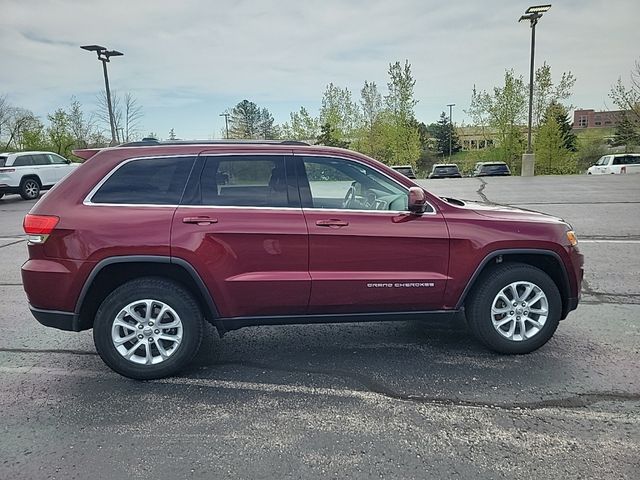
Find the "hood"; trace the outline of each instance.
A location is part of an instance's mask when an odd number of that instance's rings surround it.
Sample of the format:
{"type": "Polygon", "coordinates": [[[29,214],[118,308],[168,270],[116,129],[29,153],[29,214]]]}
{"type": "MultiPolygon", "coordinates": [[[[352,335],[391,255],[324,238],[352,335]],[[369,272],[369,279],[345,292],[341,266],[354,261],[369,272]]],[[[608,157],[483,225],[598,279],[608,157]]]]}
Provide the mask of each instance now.
{"type": "Polygon", "coordinates": [[[460,208],[471,210],[480,215],[491,218],[507,220],[517,220],[535,222],[541,222],[566,223],[562,218],[531,210],[501,205],[484,203],[472,201],[463,201],[452,199],[446,199],[460,208]]]}

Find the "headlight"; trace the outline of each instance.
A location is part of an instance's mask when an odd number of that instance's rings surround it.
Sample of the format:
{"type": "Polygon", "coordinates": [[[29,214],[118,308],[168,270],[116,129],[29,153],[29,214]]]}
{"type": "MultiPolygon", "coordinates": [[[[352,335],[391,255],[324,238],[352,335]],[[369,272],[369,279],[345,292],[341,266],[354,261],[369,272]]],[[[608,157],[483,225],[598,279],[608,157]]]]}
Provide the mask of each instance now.
{"type": "Polygon", "coordinates": [[[570,230],[566,232],[566,234],[567,238],[571,246],[577,246],[578,242],[577,236],[573,230],[570,230]]]}

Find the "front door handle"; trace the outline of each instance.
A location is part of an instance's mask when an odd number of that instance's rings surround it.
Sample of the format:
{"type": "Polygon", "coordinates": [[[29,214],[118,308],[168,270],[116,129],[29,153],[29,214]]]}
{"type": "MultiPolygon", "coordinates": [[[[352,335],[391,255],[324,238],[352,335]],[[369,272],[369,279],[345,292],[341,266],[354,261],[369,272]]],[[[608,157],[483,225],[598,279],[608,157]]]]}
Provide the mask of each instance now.
{"type": "Polygon", "coordinates": [[[337,219],[329,219],[325,220],[320,220],[316,221],[316,225],[318,226],[337,227],[341,227],[348,226],[350,222],[337,219]]]}
{"type": "Polygon", "coordinates": [[[199,216],[195,217],[183,217],[182,222],[186,224],[209,225],[215,223],[219,222],[218,221],[217,219],[206,216],[199,216]]]}

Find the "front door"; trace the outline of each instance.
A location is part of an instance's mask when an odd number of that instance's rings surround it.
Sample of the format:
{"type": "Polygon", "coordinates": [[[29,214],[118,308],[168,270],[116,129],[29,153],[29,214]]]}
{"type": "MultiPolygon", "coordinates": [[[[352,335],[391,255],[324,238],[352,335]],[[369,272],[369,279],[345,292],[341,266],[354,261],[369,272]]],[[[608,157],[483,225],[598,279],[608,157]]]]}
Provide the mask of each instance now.
{"type": "Polygon", "coordinates": [[[309,313],[341,313],[432,310],[440,309],[447,280],[449,253],[448,231],[443,216],[433,208],[422,216],[410,215],[407,210],[408,193],[406,188],[370,166],[348,159],[328,157],[296,156],[302,204],[309,231],[309,267],[312,283],[309,313]]]}
{"type": "Polygon", "coordinates": [[[226,318],[235,317],[302,314],[306,312],[310,293],[310,277],[308,271],[308,234],[294,179],[288,180],[287,173],[292,157],[284,155],[209,155],[204,153],[199,158],[182,201],[175,214],[172,229],[172,256],[184,259],[194,266],[206,284],[221,315],[226,318]]]}

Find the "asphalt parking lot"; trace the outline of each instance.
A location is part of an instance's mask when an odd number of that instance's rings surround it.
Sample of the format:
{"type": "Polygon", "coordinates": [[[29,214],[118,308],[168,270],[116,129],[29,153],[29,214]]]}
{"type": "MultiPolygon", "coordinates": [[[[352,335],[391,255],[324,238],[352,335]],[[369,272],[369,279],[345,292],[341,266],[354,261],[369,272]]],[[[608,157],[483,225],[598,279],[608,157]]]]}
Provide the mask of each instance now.
{"type": "Polygon", "coordinates": [[[33,203],[10,195],[0,202],[0,479],[79,478],[490,478],[637,479],[640,471],[640,175],[430,180],[419,181],[435,194],[514,205],[562,216],[574,226],[587,261],[582,303],[559,328],[553,339],[537,352],[524,356],[501,356],[488,352],[458,324],[410,322],[249,328],[230,333],[221,340],[210,332],[193,366],[178,378],[136,383],[111,372],[96,355],[90,332],[70,333],[44,328],[30,316],[18,272],[27,255],[20,221],[33,203]]]}

